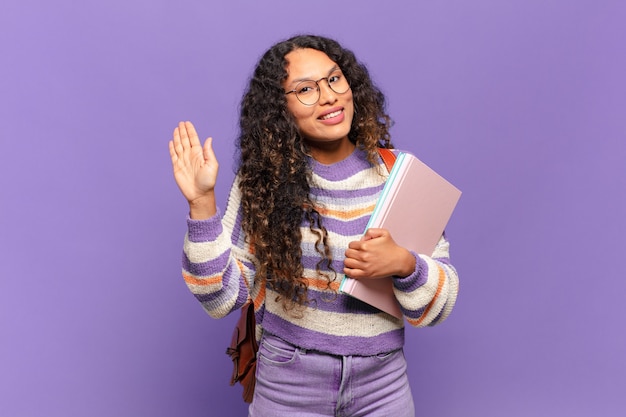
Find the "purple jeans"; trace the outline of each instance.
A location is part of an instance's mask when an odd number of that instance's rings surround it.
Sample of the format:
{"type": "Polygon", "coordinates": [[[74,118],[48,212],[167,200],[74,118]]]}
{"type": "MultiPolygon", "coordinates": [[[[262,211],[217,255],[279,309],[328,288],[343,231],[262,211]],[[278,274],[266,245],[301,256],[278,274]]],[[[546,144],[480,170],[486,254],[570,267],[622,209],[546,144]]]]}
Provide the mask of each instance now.
{"type": "Polygon", "coordinates": [[[402,350],[369,357],[353,356],[335,356],[298,348],[272,335],[264,334],[259,347],[254,398],[249,408],[249,417],[356,417],[360,416],[375,417],[414,417],[414,404],[406,372],[406,362],[402,350]]]}

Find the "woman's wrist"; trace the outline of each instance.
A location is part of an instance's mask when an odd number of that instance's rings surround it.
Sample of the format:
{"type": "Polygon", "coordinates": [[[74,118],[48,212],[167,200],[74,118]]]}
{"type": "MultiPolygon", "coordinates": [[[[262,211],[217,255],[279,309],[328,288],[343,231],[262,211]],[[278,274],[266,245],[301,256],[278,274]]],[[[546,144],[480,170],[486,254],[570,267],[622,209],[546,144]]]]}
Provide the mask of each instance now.
{"type": "Polygon", "coordinates": [[[205,196],[189,201],[189,215],[191,219],[198,220],[204,220],[214,216],[217,211],[214,192],[212,192],[205,196]]]}
{"type": "Polygon", "coordinates": [[[413,274],[416,268],[416,260],[414,256],[411,252],[402,247],[403,253],[401,260],[398,264],[400,268],[396,276],[403,278],[413,274]]]}

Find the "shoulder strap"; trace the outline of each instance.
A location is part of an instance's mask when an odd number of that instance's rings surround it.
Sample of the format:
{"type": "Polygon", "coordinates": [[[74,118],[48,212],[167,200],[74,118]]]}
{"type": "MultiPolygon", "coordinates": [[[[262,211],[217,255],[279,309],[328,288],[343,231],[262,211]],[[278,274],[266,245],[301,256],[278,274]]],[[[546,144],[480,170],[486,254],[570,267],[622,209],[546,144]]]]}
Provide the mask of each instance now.
{"type": "Polygon", "coordinates": [[[380,155],[383,161],[384,162],[388,172],[390,172],[395,162],[396,158],[396,156],[391,149],[385,148],[378,148],[379,155],[380,155]]]}

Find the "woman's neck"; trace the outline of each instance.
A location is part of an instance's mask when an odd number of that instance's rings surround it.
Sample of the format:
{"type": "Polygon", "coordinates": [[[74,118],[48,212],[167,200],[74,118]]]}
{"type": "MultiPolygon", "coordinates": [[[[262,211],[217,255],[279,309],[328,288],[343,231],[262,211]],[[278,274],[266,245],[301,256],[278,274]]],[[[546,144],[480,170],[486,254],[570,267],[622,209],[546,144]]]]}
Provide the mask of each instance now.
{"type": "Polygon", "coordinates": [[[342,161],[352,154],[356,145],[346,138],[345,140],[330,142],[317,142],[313,144],[308,143],[308,151],[311,157],[320,163],[327,165],[342,161]]]}

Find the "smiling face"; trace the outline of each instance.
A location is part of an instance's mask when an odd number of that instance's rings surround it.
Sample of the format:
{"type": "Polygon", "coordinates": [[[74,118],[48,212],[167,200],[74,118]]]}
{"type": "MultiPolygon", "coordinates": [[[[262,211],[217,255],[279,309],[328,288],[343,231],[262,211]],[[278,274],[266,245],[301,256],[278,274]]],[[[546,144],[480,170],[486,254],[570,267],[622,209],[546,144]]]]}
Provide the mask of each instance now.
{"type": "Polygon", "coordinates": [[[348,138],[354,113],[353,98],[351,88],[342,94],[337,93],[330,88],[326,79],[319,79],[328,77],[340,67],[323,52],[313,49],[306,48],[293,50],[285,56],[288,63],[286,68],[288,76],[283,85],[286,92],[295,89],[297,84],[304,80],[319,80],[320,95],[318,102],[312,105],[306,105],[299,101],[295,93],[286,94],[287,108],[293,115],[301,135],[315,156],[314,150],[339,152],[346,153],[354,148],[348,138]]]}

